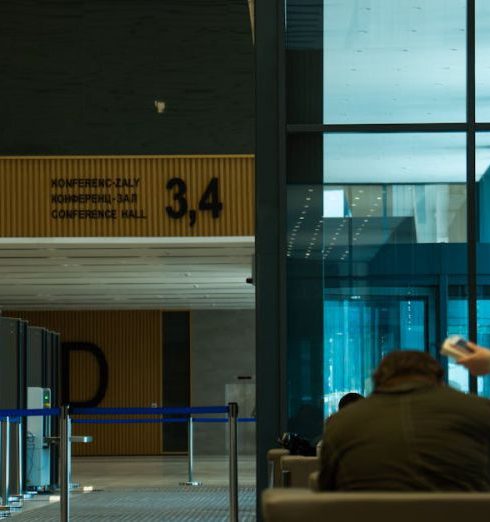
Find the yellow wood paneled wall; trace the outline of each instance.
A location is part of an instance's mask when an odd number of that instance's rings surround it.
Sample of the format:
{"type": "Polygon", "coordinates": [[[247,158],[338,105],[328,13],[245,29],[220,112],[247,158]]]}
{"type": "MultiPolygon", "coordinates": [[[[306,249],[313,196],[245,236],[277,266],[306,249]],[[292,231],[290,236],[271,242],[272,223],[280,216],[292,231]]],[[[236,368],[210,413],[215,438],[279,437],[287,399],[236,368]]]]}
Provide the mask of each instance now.
{"type": "Polygon", "coordinates": [[[173,237],[216,236],[254,236],[254,157],[250,155],[228,156],[146,156],[126,157],[122,156],[10,157],[0,157],[0,237],[142,237],[165,236],[173,237]],[[218,218],[214,219],[210,210],[199,210],[199,202],[212,178],[218,178],[219,199],[223,206],[218,218]],[[179,220],[167,216],[166,207],[180,208],[174,198],[178,188],[166,189],[167,182],[173,178],[180,178],[186,185],[187,212],[179,220]],[[114,217],[95,216],[96,212],[114,212],[114,217]],[[190,224],[190,209],[196,212],[195,224],[190,224]],[[80,202],[80,196],[97,199],[80,202]],[[66,219],[66,212],[79,213],[66,219]],[[135,213],[128,217],[130,211],[135,213]]]}
{"type": "MultiPolygon", "coordinates": [[[[161,313],[157,311],[67,311],[27,312],[8,312],[9,316],[26,318],[32,325],[45,327],[60,333],[62,342],[75,341],[96,343],[104,353],[109,367],[109,379],[106,397],[100,405],[102,407],[126,407],[149,406],[153,403],[161,405],[162,352],[161,313]]],[[[157,424],[103,425],[74,425],[74,434],[84,434],[93,435],[95,441],[91,444],[78,444],[73,447],[74,455],[152,455],[161,453],[161,426],[157,424]]],[[[70,371],[71,375],[70,397],[74,400],[82,400],[92,397],[97,385],[98,368],[91,355],[76,352],[71,355],[70,371]]]]}

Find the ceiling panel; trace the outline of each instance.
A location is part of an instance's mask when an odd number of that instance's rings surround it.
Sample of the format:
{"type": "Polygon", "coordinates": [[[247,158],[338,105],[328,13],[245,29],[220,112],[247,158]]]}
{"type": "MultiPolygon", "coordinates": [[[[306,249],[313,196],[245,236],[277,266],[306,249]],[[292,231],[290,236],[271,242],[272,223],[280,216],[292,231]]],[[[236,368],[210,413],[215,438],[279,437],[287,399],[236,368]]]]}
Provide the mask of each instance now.
{"type": "Polygon", "coordinates": [[[0,240],[0,309],[52,309],[210,309],[255,308],[255,288],[245,280],[251,277],[254,252],[254,237],[233,238],[126,238],[6,239],[0,240]]]}

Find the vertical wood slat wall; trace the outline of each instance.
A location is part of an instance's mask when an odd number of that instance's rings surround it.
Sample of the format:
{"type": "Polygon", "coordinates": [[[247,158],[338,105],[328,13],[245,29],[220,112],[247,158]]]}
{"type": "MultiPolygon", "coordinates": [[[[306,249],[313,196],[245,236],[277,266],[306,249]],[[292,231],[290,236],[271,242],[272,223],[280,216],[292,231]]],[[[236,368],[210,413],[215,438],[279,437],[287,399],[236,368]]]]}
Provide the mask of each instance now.
{"type": "Polygon", "coordinates": [[[0,193],[8,195],[0,207],[0,237],[145,237],[250,236],[254,234],[254,157],[250,155],[232,155],[228,156],[64,156],[0,157],[0,193]],[[179,208],[173,198],[177,188],[168,191],[165,184],[173,178],[181,178],[187,185],[186,197],[189,209],[195,209],[197,217],[194,225],[190,226],[188,213],[180,219],[172,219],[166,215],[166,205],[179,208]],[[53,180],[115,180],[119,178],[139,179],[138,188],[90,187],[60,188],[53,187],[53,180]],[[219,219],[214,219],[209,211],[199,211],[198,204],[213,176],[219,179],[219,198],[223,205],[219,219]],[[113,209],[117,212],[117,219],[66,219],[54,218],[52,213],[61,210],[89,210],[106,211],[113,209]],[[57,196],[90,195],[110,196],[110,202],[84,203],[56,203],[52,198],[57,196]],[[123,210],[141,211],[147,216],[143,219],[125,219],[120,216],[123,210]],[[136,202],[117,203],[118,195],[136,195],[136,202]]]}
{"type": "MultiPolygon", "coordinates": [[[[96,343],[105,355],[109,368],[109,379],[106,397],[99,406],[104,407],[149,407],[152,403],[161,404],[161,356],[162,352],[161,315],[160,311],[59,311],[23,312],[9,312],[5,315],[24,318],[33,326],[41,326],[61,333],[62,342],[75,341],[96,343]]],[[[95,441],[90,444],[73,444],[73,455],[153,455],[162,453],[162,433],[160,424],[124,424],[106,425],[74,424],[73,434],[93,435],[95,441]]],[[[82,400],[92,397],[97,385],[98,368],[90,355],[83,353],[72,353],[70,366],[71,378],[70,395],[72,400],[82,400]]]]}

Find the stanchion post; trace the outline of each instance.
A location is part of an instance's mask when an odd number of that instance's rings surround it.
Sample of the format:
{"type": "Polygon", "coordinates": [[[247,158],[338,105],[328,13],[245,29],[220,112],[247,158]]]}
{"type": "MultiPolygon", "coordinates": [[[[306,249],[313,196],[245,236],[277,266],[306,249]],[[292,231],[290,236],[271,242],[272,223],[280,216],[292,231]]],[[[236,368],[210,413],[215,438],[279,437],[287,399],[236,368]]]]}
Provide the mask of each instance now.
{"type": "Polygon", "coordinates": [[[15,493],[22,498],[24,491],[24,481],[23,468],[24,464],[23,445],[23,421],[22,416],[15,425],[16,440],[18,457],[18,467],[16,476],[15,493]]]}
{"type": "Polygon", "coordinates": [[[194,465],[194,461],[193,438],[194,440],[193,431],[193,419],[190,414],[188,421],[188,480],[185,482],[181,482],[180,485],[193,486],[198,486],[202,484],[202,482],[194,481],[193,476],[194,465]]]}
{"type": "Polygon", "coordinates": [[[0,492],[2,499],[2,504],[0,507],[0,516],[5,516],[6,513],[10,511],[9,502],[9,494],[10,464],[10,426],[9,417],[4,417],[1,421],[1,488],[0,492]]]}
{"type": "Polygon", "coordinates": [[[16,509],[20,509],[23,504],[24,495],[23,488],[23,462],[22,439],[22,418],[21,417],[10,423],[10,432],[11,436],[10,445],[10,456],[15,458],[14,462],[10,461],[9,465],[10,469],[10,478],[13,478],[11,485],[9,482],[9,507],[16,509]]]}
{"type": "Polygon", "coordinates": [[[61,522],[68,522],[70,518],[70,495],[69,493],[70,485],[71,452],[71,419],[70,419],[68,406],[64,406],[61,408],[60,419],[60,512],[61,510],[60,517],[61,522]]]}
{"type": "Polygon", "coordinates": [[[238,403],[228,403],[228,417],[229,439],[229,484],[230,506],[230,522],[238,522],[238,459],[237,436],[237,429],[238,407],[238,403]]]}

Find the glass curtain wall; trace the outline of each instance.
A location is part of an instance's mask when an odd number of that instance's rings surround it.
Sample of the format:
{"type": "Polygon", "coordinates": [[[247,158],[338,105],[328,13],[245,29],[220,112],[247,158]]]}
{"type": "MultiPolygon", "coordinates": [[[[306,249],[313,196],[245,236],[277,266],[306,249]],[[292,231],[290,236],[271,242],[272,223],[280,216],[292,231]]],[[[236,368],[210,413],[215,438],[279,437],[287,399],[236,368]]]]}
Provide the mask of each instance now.
{"type": "MultiPolygon", "coordinates": [[[[320,434],[322,418],[336,410],[339,397],[353,390],[367,395],[371,389],[371,374],[383,355],[397,349],[424,350],[439,358],[439,346],[448,334],[461,334],[490,347],[490,210],[490,2],[483,0],[341,0],[286,0],[286,43],[287,197],[288,411],[290,428],[320,434]]],[[[464,369],[442,357],[449,384],[463,391],[477,391],[490,397],[490,379],[474,380],[464,369]]]]}

